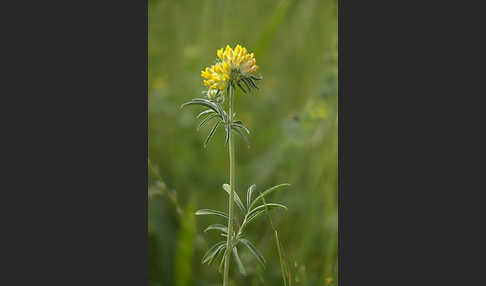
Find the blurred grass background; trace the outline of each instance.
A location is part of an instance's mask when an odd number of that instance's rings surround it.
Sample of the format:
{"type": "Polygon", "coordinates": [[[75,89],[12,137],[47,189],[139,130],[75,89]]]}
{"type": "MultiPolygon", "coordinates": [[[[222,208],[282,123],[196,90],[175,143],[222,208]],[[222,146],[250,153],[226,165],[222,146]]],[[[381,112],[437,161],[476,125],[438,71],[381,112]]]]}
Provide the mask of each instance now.
{"type": "MultiPolygon", "coordinates": [[[[217,49],[229,45],[241,44],[254,53],[264,79],[259,82],[260,89],[256,94],[244,95],[238,91],[236,97],[236,112],[251,131],[249,150],[240,138],[236,136],[236,185],[238,193],[243,197],[250,184],[257,184],[257,192],[280,183],[289,182],[292,187],[271,195],[267,201],[283,203],[289,207],[288,211],[273,210],[272,219],[277,229],[291,274],[290,285],[337,285],[337,152],[338,148],[337,127],[337,0],[258,0],[236,1],[212,0],[191,1],[183,0],[149,0],[149,79],[148,131],[149,135],[149,195],[148,218],[149,262],[148,276],[150,286],[169,285],[185,286],[222,285],[222,278],[215,266],[202,265],[200,261],[207,248],[220,239],[216,234],[202,232],[209,223],[223,223],[217,217],[194,217],[193,212],[201,207],[227,211],[227,197],[220,185],[228,181],[228,154],[224,143],[223,133],[220,129],[207,148],[202,147],[210,125],[196,133],[197,122],[194,118],[201,108],[191,107],[180,110],[181,104],[201,95],[203,87],[200,71],[215,61],[217,49]]],[[[269,263],[264,271],[244,248],[239,253],[250,274],[245,277],[239,274],[234,263],[230,273],[233,285],[283,285],[279,260],[268,219],[263,217],[249,229],[249,237],[262,252],[269,263]]]]}

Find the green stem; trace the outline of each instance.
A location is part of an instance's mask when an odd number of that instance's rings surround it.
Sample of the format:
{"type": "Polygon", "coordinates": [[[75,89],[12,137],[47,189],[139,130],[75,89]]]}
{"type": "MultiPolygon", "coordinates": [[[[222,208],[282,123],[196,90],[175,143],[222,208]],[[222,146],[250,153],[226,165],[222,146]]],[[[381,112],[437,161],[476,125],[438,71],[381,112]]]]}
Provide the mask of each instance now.
{"type": "MultiPolygon", "coordinates": [[[[230,260],[232,251],[231,247],[231,243],[233,232],[233,194],[235,187],[235,150],[234,146],[233,135],[230,128],[228,128],[229,136],[229,147],[230,175],[230,181],[231,193],[230,191],[228,206],[229,204],[229,210],[228,229],[227,242],[225,254],[224,272],[223,281],[223,286],[229,286],[229,274],[230,260]]],[[[231,83],[228,88],[229,100],[229,110],[228,115],[230,124],[232,123],[234,110],[233,109],[233,93],[234,91],[231,83]]]]}

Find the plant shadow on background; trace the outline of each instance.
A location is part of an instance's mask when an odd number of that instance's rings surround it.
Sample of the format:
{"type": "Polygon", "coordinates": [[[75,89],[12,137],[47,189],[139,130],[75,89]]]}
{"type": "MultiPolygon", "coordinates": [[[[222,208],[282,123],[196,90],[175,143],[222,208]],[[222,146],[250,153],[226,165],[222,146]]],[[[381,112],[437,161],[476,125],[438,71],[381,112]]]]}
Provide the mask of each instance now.
{"type": "MultiPolygon", "coordinates": [[[[251,183],[262,190],[285,181],[292,185],[291,190],[272,194],[272,200],[284,203],[289,210],[271,214],[272,225],[278,232],[286,267],[290,274],[285,283],[289,285],[337,285],[338,262],[337,257],[338,226],[337,213],[337,153],[338,149],[337,114],[337,0],[235,1],[212,0],[194,1],[179,1],[149,0],[149,105],[148,110],[149,156],[148,223],[149,285],[220,285],[221,274],[200,262],[203,255],[218,238],[218,233],[203,233],[204,227],[215,222],[214,218],[194,217],[195,209],[227,207],[227,197],[222,193],[221,185],[228,182],[228,153],[224,143],[224,133],[217,133],[206,149],[201,147],[211,126],[206,126],[198,133],[193,119],[201,111],[194,109],[180,110],[181,104],[201,95],[203,88],[200,72],[207,64],[215,61],[215,51],[223,46],[240,44],[254,51],[264,79],[259,85],[260,90],[251,94],[236,92],[235,104],[239,116],[250,130],[251,149],[243,140],[236,140],[237,179],[236,188],[241,197],[251,183]]],[[[266,258],[266,269],[261,266],[250,253],[241,251],[240,257],[246,267],[247,276],[240,274],[235,263],[231,269],[231,285],[284,285],[279,254],[276,247],[274,229],[268,227],[268,220],[262,219],[251,226],[250,239],[266,258]]]]}

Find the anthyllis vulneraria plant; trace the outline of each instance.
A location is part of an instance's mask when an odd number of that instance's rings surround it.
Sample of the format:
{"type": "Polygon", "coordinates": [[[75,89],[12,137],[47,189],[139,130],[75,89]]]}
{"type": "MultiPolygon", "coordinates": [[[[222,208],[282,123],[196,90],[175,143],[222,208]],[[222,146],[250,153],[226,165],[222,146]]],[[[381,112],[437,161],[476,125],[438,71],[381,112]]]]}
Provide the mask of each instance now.
{"type": "Polygon", "coordinates": [[[210,209],[197,210],[196,215],[214,215],[222,217],[226,220],[227,225],[213,224],[207,227],[204,231],[215,230],[220,231],[222,236],[227,239],[215,244],[208,250],[202,259],[202,263],[210,265],[221,257],[221,261],[219,265],[219,272],[223,271],[223,286],[229,286],[229,272],[231,253],[241,274],[246,275],[246,271],[238,254],[238,246],[242,245],[246,246],[260,264],[265,267],[265,259],[258,249],[245,237],[245,232],[250,223],[267,211],[276,208],[288,209],[283,205],[275,203],[265,203],[265,197],[277,190],[290,185],[288,184],[280,184],[263,191],[253,198],[256,186],[252,184],[248,189],[246,195],[246,204],[243,203],[235,189],[235,148],[233,134],[239,134],[249,146],[247,135],[251,133],[244,125],[242,121],[237,119],[234,107],[234,92],[237,86],[246,94],[258,88],[255,82],[261,80],[261,76],[254,75],[258,68],[254,54],[249,52],[243,47],[238,45],[233,49],[227,45],[225,49],[218,49],[216,63],[202,71],[201,75],[204,79],[204,85],[209,89],[203,92],[208,98],[196,98],[182,105],[182,107],[189,105],[200,105],[208,108],[197,115],[198,118],[205,116],[199,124],[198,130],[211,120],[216,119],[215,123],[211,129],[204,143],[205,147],[220,126],[224,126],[226,134],[225,142],[228,146],[229,156],[229,184],[223,184],[222,188],[229,195],[228,202],[228,213],[210,209]],[[236,218],[233,212],[233,204],[236,204],[240,212],[240,221],[236,218]],[[228,96],[228,111],[226,112],[223,108],[226,96],[228,96]]]}

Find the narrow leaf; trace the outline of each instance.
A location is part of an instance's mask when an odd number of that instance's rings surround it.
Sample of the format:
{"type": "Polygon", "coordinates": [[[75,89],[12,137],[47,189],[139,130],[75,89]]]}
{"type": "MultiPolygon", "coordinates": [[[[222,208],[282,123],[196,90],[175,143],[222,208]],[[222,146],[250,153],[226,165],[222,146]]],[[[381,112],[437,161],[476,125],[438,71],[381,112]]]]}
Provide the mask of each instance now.
{"type": "MultiPolygon", "coordinates": [[[[233,199],[236,204],[240,209],[244,214],[246,211],[246,209],[236,191],[237,190],[233,190],[233,199]]],[[[231,190],[231,186],[228,184],[223,184],[223,189],[230,195],[231,190]]]]}
{"type": "Polygon", "coordinates": [[[209,209],[201,209],[197,211],[196,211],[195,215],[215,215],[223,217],[227,219],[228,219],[228,215],[225,213],[220,211],[209,209]]]}
{"type": "Polygon", "coordinates": [[[256,185],[254,184],[250,186],[247,191],[247,207],[249,207],[250,206],[252,194],[254,190],[256,187],[256,185]]]}
{"type": "Polygon", "coordinates": [[[249,149],[250,147],[249,142],[245,134],[241,132],[238,128],[232,126],[231,130],[232,129],[233,130],[242,137],[248,146],[249,149]]]}
{"type": "Polygon", "coordinates": [[[246,87],[247,87],[250,92],[251,90],[251,84],[250,86],[245,78],[242,79],[246,87]]]}
{"type": "Polygon", "coordinates": [[[261,205],[253,209],[249,212],[248,216],[252,215],[252,213],[256,212],[263,209],[268,208],[268,210],[270,210],[276,208],[282,208],[287,209],[287,207],[281,204],[275,203],[268,203],[261,205]]]}
{"type": "Polygon", "coordinates": [[[229,125],[227,124],[225,124],[226,137],[225,138],[225,145],[227,145],[229,141],[230,132],[229,127],[229,125]]]}
{"type": "Polygon", "coordinates": [[[216,123],[211,130],[209,134],[204,143],[204,147],[208,146],[207,145],[207,144],[213,136],[216,130],[222,122],[220,121],[216,123]]]}
{"type": "Polygon", "coordinates": [[[225,250],[223,253],[223,255],[218,269],[219,273],[222,273],[223,272],[223,268],[224,262],[226,258],[226,247],[225,250]]]}
{"type": "Polygon", "coordinates": [[[221,253],[224,253],[227,245],[226,246],[226,241],[223,247],[222,247],[218,249],[216,254],[213,257],[213,258],[208,261],[208,265],[210,265],[215,261],[221,256],[221,253]]]}
{"type": "Polygon", "coordinates": [[[242,86],[239,81],[237,84],[244,93],[248,93],[247,92],[242,86]]]}
{"type": "Polygon", "coordinates": [[[264,197],[281,188],[286,187],[291,185],[287,183],[283,183],[285,184],[280,184],[272,187],[266,190],[254,199],[250,206],[250,209],[256,204],[258,200],[259,200],[263,197],[264,197]]]}
{"type": "Polygon", "coordinates": [[[239,270],[242,275],[246,276],[247,274],[244,266],[240,259],[240,258],[238,254],[237,247],[234,247],[233,250],[233,254],[239,270]]]}
{"type": "Polygon", "coordinates": [[[211,104],[205,102],[193,101],[195,100],[182,104],[181,107],[182,108],[186,107],[184,106],[193,105],[200,105],[205,106],[210,108],[216,112],[219,113],[218,108],[211,104]]]}
{"type": "Polygon", "coordinates": [[[257,85],[255,84],[251,78],[247,79],[250,84],[256,89],[259,89],[257,85]]]}
{"type": "Polygon", "coordinates": [[[250,251],[257,259],[260,264],[264,267],[265,267],[265,260],[263,256],[258,250],[251,242],[246,239],[242,238],[240,238],[240,240],[250,251]]]}
{"type": "Polygon", "coordinates": [[[211,109],[210,109],[203,111],[196,116],[196,118],[199,118],[203,115],[210,113],[214,113],[215,111],[211,109]]]}
{"type": "Polygon", "coordinates": [[[205,254],[202,259],[202,264],[204,264],[214,257],[219,250],[223,247],[225,246],[225,241],[220,241],[211,247],[205,254]]]}
{"type": "Polygon", "coordinates": [[[249,135],[250,133],[250,132],[244,125],[237,123],[233,123],[233,126],[244,129],[249,135]]]}
{"type": "Polygon", "coordinates": [[[255,219],[265,212],[265,210],[260,210],[254,213],[250,216],[249,216],[245,222],[245,228],[246,226],[247,225],[248,225],[255,219]]]}
{"type": "Polygon", "coordinates": [[[206,232],[210,230],[219,230],[225,233],[227,233],[228,232],[227,227],[221,224],[214,224],[210,225],[203,231],[206,232]]]}
{"type": "Polygon", "coordinates": [[[212,119],[220,115],[215,113],[213,114],[212,114],[206,117],[206,118],[202,120],[197,129],[198,130],[199,130],[208,122],[212,119]]]}

